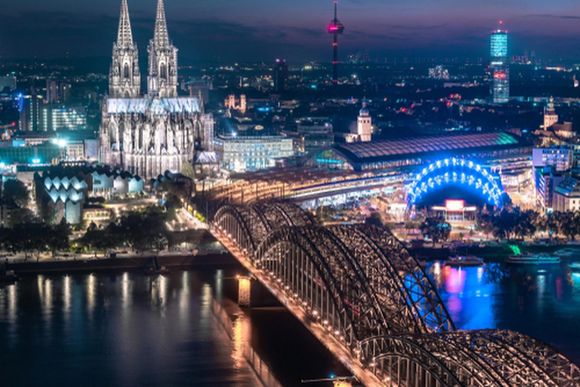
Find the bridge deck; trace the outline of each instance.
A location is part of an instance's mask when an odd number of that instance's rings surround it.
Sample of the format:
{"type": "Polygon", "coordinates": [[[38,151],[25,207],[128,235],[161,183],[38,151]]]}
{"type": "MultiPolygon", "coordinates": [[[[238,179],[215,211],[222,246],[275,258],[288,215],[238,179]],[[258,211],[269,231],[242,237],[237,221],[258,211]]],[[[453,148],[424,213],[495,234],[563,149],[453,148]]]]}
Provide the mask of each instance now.
{"type": "Polygon", "coordinates": [[[293,300],[285,296],[269,278],[260,270],[254,268],[244,252],[238,249],[236,246],[224,233],[212,228],[211,233],[253,276],[257,279],[316,337],[345,367],[349,369],[358,380],[366,386],[378,386],[382,384],[380,380],[371,372],[367,369],[364,369],[358,361],[352,358],[351,354],[336,340],[333,337],[323,325],[309,320],[303,309],[293,300]]]}

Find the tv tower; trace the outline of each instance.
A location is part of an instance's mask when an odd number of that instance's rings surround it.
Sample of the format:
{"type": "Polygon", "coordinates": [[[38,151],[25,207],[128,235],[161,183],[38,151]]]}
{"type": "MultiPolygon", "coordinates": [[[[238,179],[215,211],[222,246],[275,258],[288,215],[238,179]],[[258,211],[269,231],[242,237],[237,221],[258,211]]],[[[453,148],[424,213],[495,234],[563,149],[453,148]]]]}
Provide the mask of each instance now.
{"type": "Polygon", "coordinates": [[[338,56],[338,36],[343,33],[345,28],[343,24],[339,21],[337,16],[338,4],[338,0],[334,0],[334,19],[330,23],[327,28],[328,33],[333,35],[333,45],[332,43],[333,51],[333,63],[332,61],[333,69],[333,76],[332,80],[335,85],[338,83],[338,63],[339,65],[338,56]]]}

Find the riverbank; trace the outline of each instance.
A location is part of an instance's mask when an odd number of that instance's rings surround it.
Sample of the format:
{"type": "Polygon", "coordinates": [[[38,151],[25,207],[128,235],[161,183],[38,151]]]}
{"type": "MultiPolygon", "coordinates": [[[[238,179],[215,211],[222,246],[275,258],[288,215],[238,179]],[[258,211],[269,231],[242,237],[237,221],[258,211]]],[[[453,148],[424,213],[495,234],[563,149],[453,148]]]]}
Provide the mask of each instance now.
{"type": "MultiPolygon", "coordinates": [[[[445,259],[457,254],[462,255],[472,255],[484,258],[488,261],[493,262],[504,262],[509,256],[515,254],[510,246],[510,242],[495,246],[487,246],[483,247],[475,246],[467,248],[463,247],[454,249],[446,248],[433,248],[429,247],[415,248],[409,248],[410,253],[419,259],[432,260],[445,259]]],[[[554,254],[562,250],[578,251],[574,254],[568,258],[580,258],[580,246],[575,245],[557,244],[551,245],[527,244],[513,243],[518,246],[523,253],[530,253],[534,254],[539,253],[554,254]]]]}
{"type": "Polygon", "coordinates": [[[13,270],[17,276],[42,274],[51,273],[69,273],[122,270],[133,271],[146,270],[155,266],[155,258],[157,258],[157,265],[172,269],[188,269],[188,268],[237,265],[237,263],[231,255],[215,253],[214,254],[194,255],[185,255],[141,256],[106,258],[89,258],[61,260],[57,260],[18,262],[8,262],[6,265],[6,270],[13,270]]]}

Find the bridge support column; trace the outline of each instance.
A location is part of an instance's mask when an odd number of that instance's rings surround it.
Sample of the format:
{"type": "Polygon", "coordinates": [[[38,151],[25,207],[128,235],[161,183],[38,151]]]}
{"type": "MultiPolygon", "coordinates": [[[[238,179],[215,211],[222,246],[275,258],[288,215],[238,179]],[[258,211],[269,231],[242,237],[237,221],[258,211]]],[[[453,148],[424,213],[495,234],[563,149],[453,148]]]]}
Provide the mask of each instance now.
{"type": "Polygon", "coordinates": [[[237,301],[239,306],[244,307],[263,307],[278,306],[280,305],[278,301],[257,279],[250,276],[238,275],[236,278],[238,285],[238,294],[237,301]]]}
{"type": "Polygon", "coordinates": [[[251,307],[252,291],[252,281],[250,277],[244,276],[237,276],[238,286],[238,305],[245,307],[251,307]]]}

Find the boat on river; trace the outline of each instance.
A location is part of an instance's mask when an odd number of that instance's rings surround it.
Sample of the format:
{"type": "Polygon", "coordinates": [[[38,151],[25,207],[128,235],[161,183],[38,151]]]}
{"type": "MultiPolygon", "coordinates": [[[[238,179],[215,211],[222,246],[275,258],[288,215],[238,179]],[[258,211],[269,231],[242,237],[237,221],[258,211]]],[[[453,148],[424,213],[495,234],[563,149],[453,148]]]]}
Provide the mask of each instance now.
{"type": "Polygon", "coordinates": [[[471,266],[473,267],[478,266],[482,266],[486,263],[483,259],[475,256],[452,256],[446,261],[446,265],[451,266],[467,267],[471,266]]]}
{"type": "Polygon", "coordinates": [[[520,265],[552,265],[561,263],[561,258],[556,256],[545,254],[524,254],[522,255],[516,255],[510,256],[507,260],[508,263],[520,265]]]}

